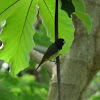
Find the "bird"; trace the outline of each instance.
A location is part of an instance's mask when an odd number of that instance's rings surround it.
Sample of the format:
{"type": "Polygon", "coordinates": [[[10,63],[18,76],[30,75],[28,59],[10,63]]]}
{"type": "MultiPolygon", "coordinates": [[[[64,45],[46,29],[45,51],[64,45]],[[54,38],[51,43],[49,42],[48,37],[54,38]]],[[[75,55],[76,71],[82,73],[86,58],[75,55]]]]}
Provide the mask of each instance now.
{"type": "Polygon", "coordinates": [[[55,57],[59,56],[59,52],[62,48],[65,42],[65,40],[61,38],[58,39],[52,44],[51,45],[47,50],[44,55],[40,63],[36,69],[36,71],[37,71],[39,67],[45,63],[45,62],[50,61],[54,58],[57,58],[55,57]]]}

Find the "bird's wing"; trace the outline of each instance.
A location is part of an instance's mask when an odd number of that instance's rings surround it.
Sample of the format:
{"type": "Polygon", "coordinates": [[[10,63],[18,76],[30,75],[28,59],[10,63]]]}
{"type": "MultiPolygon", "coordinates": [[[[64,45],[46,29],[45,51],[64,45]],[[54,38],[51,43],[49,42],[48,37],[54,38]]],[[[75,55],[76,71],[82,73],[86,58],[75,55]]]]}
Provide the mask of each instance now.
{"type": "Polygon", "coordinates": [[[57,48],[56,44],[52,44],[47,50],[44,55],[40,63],[36,69],[37,70],[41,64],[42,64],[48,60],[51,60],[49,59],[53,57],[52,56],[58,52],[58,48],[57,48]]]}
{"type": "Polygon", "coordinates": [[[49,60],[50,60],[50,59],[54,54],[58,52],[57,46],[54,44],[52,44],[47,50],[44,55],[41,61],[41,64],[46,61],[49,60]]]}
{"type": "Polygon", "coordinates": [[[43,58],[43,60],[49,60],[52,56],[58,52],[58,49],[56,45],[54,44],[52,44],[47,50],[44,55],[43,58]]]}

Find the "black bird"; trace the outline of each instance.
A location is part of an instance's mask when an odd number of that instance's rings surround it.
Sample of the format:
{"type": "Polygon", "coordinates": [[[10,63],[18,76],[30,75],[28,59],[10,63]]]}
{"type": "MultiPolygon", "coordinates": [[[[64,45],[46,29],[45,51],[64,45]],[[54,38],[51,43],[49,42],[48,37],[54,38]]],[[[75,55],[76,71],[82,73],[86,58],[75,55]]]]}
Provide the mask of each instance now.
{"type": "Polygon", "coordinates": [[[56,41],[54,42],[56,43],[54,43],[48,48],[43,57],[40,63],[36,69],[36,70],[43,64],[47,61],[49,60],[53,60],[52,59],[57,57],[57,55],[58,57],[60,53],[59,52],[62,48],[65,42],[64,39],[60,38],[56,41]]]}

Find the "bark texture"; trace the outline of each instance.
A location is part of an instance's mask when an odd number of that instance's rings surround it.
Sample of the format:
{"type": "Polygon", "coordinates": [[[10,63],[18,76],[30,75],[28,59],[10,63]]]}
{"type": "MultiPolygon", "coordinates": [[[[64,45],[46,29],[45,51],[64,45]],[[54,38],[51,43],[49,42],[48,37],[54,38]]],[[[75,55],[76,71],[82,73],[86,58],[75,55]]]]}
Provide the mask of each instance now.
{"type": "MultiPolygon", "coordinates": [[[[70,52],[61,60],[63,61],[61,64],[61,100],[83,100],[83,96],[86,91],[86,90],[93,78],[100,69],[100,0],[83,0],[85,4],[87,13],[91,16],[92,20],[92,30],[91,35],[87,35],[87,31],[86,29],[80,20],[74,15],[73,16],[73,22],[75,27],[75,31],[74,35],[75,37],[72,45],[70,49],[70,52]]],[[[57,100],[57,82],[56,75],[53,75],[52,79],[51,80],[49,92],[48,100],[57,100]]]]}

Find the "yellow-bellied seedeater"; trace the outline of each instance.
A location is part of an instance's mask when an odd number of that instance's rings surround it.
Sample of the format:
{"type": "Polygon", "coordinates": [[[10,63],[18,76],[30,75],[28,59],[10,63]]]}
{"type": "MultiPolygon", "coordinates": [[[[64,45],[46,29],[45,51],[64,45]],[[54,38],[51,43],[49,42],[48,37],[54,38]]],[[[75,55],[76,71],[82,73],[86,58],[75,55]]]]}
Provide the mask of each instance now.
{"type": "Polygon", "coordinates": [[[43,64],[47,61],[52,60],[52,59],[57,57],[58,55],[59,57],[59,52],[62,48],[65,42],[64,39],[60,38],[56,41],[54,42],[56,43],[54,43],[48,48],[43,57],[40,63],[36,69],[36,70],[43,64]]]}

